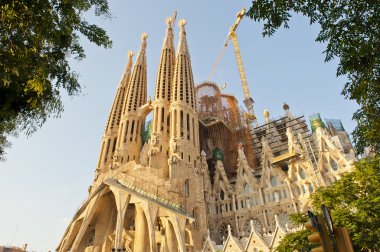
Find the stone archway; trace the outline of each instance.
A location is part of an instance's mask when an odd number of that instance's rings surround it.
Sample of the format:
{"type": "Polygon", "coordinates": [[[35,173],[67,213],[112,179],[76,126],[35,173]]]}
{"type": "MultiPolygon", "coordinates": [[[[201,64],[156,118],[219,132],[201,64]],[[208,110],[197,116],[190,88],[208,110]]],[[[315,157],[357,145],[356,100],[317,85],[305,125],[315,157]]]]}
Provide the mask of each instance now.
{"type": "Polygon", "coordinates": [[[135,228],[136,226],[135,235],[134,248],[134,252],[146,252],[150,251],[149,246],[150,248],[150,244],[149,233],[148,224],[146,216],[142,206],[138,205],[134,206],[136,207],[135,218],[135,228]]]}
{"type": "Polygon", "coordinates": [[[166,232],[167,250],[167,251],[172,252],[178,251],[178,247],[179,247],[176,233],[175,232],[173,224],[169,221],[167,223],[166,232]]]}
{"type": "MultiPolygon", "coordinates": [[[[115,199],[114,194],[110,191],[105,193],[102,197],[97,204],[95,213],[93,219],[90,223],[89,227],[94,228],[94,235],[92,243],[93,251],[102,251],[103,246],[114,232],[116,224],[117,217],[117,213],[115,199]]],[[[86,248],[86,244],[91,237],[85,237],[89,239],[82,239],[79,248],[78,246],[78,251],[82,251],[86,248]]],[[[108,242],[112,246],[113,240],[108,242]]]]}

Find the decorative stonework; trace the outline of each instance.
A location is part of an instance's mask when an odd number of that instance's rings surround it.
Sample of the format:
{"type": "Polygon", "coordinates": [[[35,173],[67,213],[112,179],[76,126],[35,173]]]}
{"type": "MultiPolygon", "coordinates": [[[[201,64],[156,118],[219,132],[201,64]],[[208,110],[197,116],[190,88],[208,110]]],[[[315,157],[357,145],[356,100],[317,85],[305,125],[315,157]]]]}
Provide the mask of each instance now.
{"type": "Polygon", "coordinates": [[[147,67],[146,60],[147,34],[143,32],[141,47],[133,66],[131,52],[113,103],[103,139],[94,181],[89,190],[89,195],[74,216],[56,251],[61,252],[73,251],[104,252],[123,250],[136,252],[177,251],[272,251],[286,233],[298,230],[289,221],[289,214],[309,210],[310,195],[320,186],[327,186],[341,177],[342,173],[350,171],[352,163],[356,158],[346,134],[319,127],[311,134],[303,117],[293,117],[288,105],[284,106],[285,114],[282,118],[273,120],[266,111],[266,122],[254,128],[243,117],[248,114],[238,108],[236,97],[222,93],[215,83],[202,83],[202,92],[196,92],[185,28],[186,20],[179,20],[180,34],[176,55],[174,48],[174,36],[172,28],[176,15],[166,20],[167,25],[156,82],[154,100],[147,99],[147,67]],[[146,117],[151,110],[153,114],[151,129],[142,142],[146,117]],[[209,89],[215,91],[213,96],[206,94],[209,89]]]}

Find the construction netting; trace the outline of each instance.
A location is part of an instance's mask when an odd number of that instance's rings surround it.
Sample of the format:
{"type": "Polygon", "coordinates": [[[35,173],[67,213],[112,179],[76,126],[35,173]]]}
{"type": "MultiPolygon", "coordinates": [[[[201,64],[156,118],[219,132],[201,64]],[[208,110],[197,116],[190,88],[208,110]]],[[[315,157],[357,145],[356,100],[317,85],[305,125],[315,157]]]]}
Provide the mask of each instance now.
{"type": "Polygon", "coordinates": [[[341,120],[337,119],[325,119],[326,123],[328,127],[332,127],[337,131],[345,131],[345,130],[342,124],[341,120]]]}
{"type": "Polygon", "coordinates": [[[220,96],[221,95],[219,87],[215,83],[211,82],[204,82],[196,87],[195,89],[197,100],[197,106],[198,116],[200,120],[216,120],[221,119],[221,115],[222,107],[220,96]]]}
{"type": "Polygon", "coordinates": [[[216,153],[223,156],[223,163],[227,174],[232,175],[236,173],[237,156],[237,147],[242,144],[249,165],[254,169],[256,166],[254,162],[255,158],[252,142],[252,137],[250,133],[250,127],[246,123],[243,116],[244,112],[239,106],[235,96],[221,93],[219,88],[215,83],[209,82],[204,82],[196,87],[197,106],[197,110],[199,118],[204,125],[201,129],[201,149],[206,152],[209,162],[209,166],[212,176],[213,172],[212,163],[216,153]]]}
{"type": "Polygon", "coordinates": [[[309,117],[311,127],[313,132],[318,128],[320,127],[324,128],[325,126],[321,118],[319,113],[315,114],[314,114],[309,117]]]}

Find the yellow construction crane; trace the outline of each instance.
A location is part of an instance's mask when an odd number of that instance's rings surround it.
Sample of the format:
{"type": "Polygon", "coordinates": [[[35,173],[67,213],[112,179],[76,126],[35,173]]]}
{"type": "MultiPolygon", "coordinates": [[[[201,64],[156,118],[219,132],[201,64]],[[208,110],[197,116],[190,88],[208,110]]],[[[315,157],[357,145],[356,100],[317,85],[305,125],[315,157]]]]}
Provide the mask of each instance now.
{"type": "Polygon", "coordinates": [[[249,112],[244,114],[245,119],[249,122],[256,122],[256,117],[254,113],[253,104],[254,102],[250,95],[250,93],[247,81],[243,63],[239,46],[236,34],[236,30],[241,20],[244,16],[246,12],[246,8],[242,8],[241,12],[238,12],[236,16],[237,18],[234,24],[230,28],[226,41],[221,51],[218,56],[218,57],[208,78],[210,80],[226,49],[230,40],[232,40],[234,47],[235,54],[238,68],[243,90],[244,96],[244,103],[248,111],[249,112]]]}

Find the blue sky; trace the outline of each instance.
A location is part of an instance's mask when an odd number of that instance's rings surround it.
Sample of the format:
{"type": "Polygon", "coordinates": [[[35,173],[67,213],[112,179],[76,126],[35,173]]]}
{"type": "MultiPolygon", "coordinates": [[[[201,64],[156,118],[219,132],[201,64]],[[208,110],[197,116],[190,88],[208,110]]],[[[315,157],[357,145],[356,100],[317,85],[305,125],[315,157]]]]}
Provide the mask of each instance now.
{"type": "MultiPolygon", "coordinates": [[[[0,212],[0,244],[21,245],[28,242],[30,250],[39,251],[54,250],[76,210],[87,196],[87,188],[92,182],[100,148],[101,139],[119,80],[126,63],[128,50],[139,51],[141,32],[148,32],[148,95],[153,96],[154,85],[165,29],[165,18],[175,11],[179,12],[177,19],[184,18],[188,21],[186,28],[195,82],[206,80],[226,37],[230,25],[235,21],[235,15],[243,6],[249,7],[250,1],[134,1],[118,1],[111,0],[110,4],[113,20],[96,19],[89,15],[89,20],[102,26],[107,30],[114,44],[112,49],[105,50],[82,40],[88,58],[80,62],[73,61],[73,69],[80,73],[80,81],[83,86],[83,94],[72,98],[64,97],[65,110],[59,119],[50,119],[42,128],[29,138],[21,134],[18,138],[11,138],[13,145],[8,151],[7,161],[0,163],[0,197],[2,201],[0,212]]],[[[350,119],[357,107],[354,102],[344,100],[340,93],[345,82],[344,78],[336,78],[336,70],[337,62],[324,63],[324,45],[318,44],[314,41],[318,32],[318,26],[310,26],[306,18],[297,15],[291,21],[289,30],[280,30],[272,38],[262,38],[261,33],[262,26],[248,19],[242,21],[237,31],[248,82],[259,122],[264,122],[263,110],[268,109],[273,119],[283,114],[282,103],[287,101],[293,114],[307,116],[319,112],[323,118],[340,118],[347,131],[351,132],[356,124],[350,119]]],[[[220,85],[227,81],[225,92],[235,94],[242,106],[242,90],[232,45],[230,45],[212,79],[220,85]]],[[[176,45],[178,40],[178,27],[175,31],[176,45]]]]}

